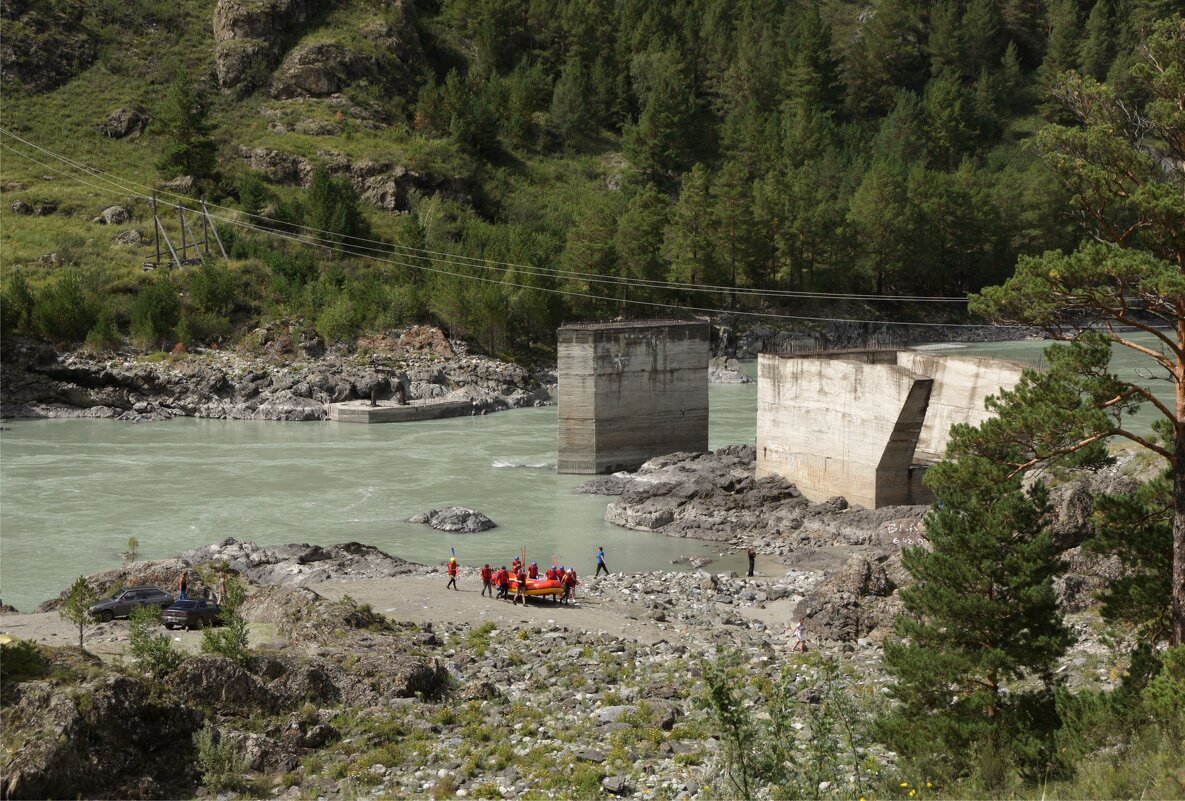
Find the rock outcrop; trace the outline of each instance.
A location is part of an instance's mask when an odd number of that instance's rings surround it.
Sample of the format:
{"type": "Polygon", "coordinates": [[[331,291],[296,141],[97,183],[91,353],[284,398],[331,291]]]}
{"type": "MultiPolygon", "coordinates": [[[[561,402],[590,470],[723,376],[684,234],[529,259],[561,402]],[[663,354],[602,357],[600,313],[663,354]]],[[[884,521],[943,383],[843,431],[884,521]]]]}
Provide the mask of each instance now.
{"type": "Polygon", "coordinates": [[[215,68],[218,81],[222,88],[249,91],[262,84],[280,59],[285,48],[304,27],[320,6],[315,0],[219,0],[215,9],[213,25],[215,44],[215,68]]]}
{"type": "Polygon", "coordinates": [[[360,364],[349,352],[326,353],[318,337],[284,324],[257,330],[254,340],[255,355],[216,350],[193,351],[182,358],[150,363],[131,357],[113,358],[81,351],[63,354],[41,347],[26,347],[0,363],[0,413],[7,417],[105,417],[138,422],[188,416],[212,418],[305,421],[326,419],[328,403],[371,398],[372,388],[382,401],[393,399],[400,385],[408,400],[437,398],[470,402],[474,414],[545,403],[549,396],[544,386],[524,368],[485,357],[462,355],[442,360],[436,338],[417,326],[398,339],[368,338],[363,346],[372,352],[371,364],[360,364]]]}
{"type": "Polygon", "coordinates": [[[48,3],[37,0],[7,0],[0,8],[0,17],[4,22],[4,36],[0,38],[0,81],[6,89],[21,88],[34,93],[47,92],[65,83],[88,67],[98,55],[98,35],[84,20],[85,5],[72,3],[48,3]]]}
{"type": "Polygon", "coordinates": [[[320,151],[315,160],[273,149],[239,146],[239,156],[249,168],[260,173],[271,183],[308,187],[317,166],[324,166],[330,174],[347,177],[363,200],[384,211],[407,212],[413,191],[425,195],[438,195],[465,205],[471,204],[472,191],[463,179],[432,173],[421,173],[396,164],[366,160],[354,162],[342,154],[331,151],[320,151]]]}
{"type": "Polygon", "coordinates": [[[147,112],[141,107],[121,107],[111,112],[105,121],[98,126],[100,133],[107,137],[117,139],[134,139],[139,137],[146,128],[148,121],[147,112]]]}
{"type": "Polygon", "coordinates": [[[408,522],[419,524],[426,524],[434,529],[442,531],[473,533],[485,531],[496,527],[496,523],[483,513],[464,507],[454,506],[418,514],[411,517],[408,522]]]}

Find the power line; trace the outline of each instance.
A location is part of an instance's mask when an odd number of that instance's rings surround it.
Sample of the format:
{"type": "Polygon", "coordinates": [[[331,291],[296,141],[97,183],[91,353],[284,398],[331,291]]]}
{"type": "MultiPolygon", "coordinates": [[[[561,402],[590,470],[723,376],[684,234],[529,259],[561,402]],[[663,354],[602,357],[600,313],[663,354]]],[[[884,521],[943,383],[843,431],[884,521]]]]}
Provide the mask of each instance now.
{"type": "MultiPolygon", "coordinates": [[[[893,326],[968,328],[1013,328],[1018,327],[981,324],[897,321],[780,314],[736,309],[724,309],[623,298],[615,298],[556,288],[534,286],[482,276],[464,274],[355,251],[335,244],[326,244],[329,240],[293,235],[228,217],[211,214],[210,217],[236,227],[345,255],[358,256],[382,263],[479,282],[591,300],[721,316],[735,315],[766,319],[893,326]]],[[[1,147],[49,170],[97,190],[110,194],[122,193],[147,200],[151,196],[129,190],[124,186],[99,174],[91,176],[110,184],[114,189],[100,186],[39,160],[8,145],[0,143],[1,147]]],[[[188,208],[178,204],[161,201],[162,205],[174,208],[188,208]]],[[[54,155],[35,144],[38,150],[54,155]]],[[[71,163],[69,159],[62,157],[61,161],[71,163]]],[[[84,165],[74,167],[85,171],[84,165]]],[[[231,211],[227,207],[216,206],[231,211]]]]}
{"type": "MultiPolygon", "coordinates": [[[[487,259],[419,248],[349,235],[340,235],[333,232],[302,226],[304,230],[331,237],[330,241],[341,242],[359,250],[386,253],[391,250],[404,251],[398,255],[411,258],[423,258],[436,263],[448,263],[457,266],[474,266],[506,272],[523,271],[574,280],[654,289],[736,295],[754,295],[762,297],[782,297],[819,300],[910,303],[914,302],[967,303],[967,297],[900,295],[875,295],[859,293],[831,293],[707,285],[612,276],[487,259]]],[[[0,133],[99,179],[128,191],[130,187],[166,195],[191,202],[187,196],[168,190],[161,190],[108,173],[49,150],[0,127],[0,133]]],[[[208,202],[209,207],[259,220],[266,225],[273,221],[263,216],[208,202]]]]}

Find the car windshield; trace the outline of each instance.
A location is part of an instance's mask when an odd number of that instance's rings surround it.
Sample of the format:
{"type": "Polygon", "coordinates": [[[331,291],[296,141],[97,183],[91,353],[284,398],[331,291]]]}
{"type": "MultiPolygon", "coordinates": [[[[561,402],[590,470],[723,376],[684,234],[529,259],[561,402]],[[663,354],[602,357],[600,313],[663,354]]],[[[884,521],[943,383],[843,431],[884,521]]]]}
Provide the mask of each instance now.
{"type": "Polygon", "coordinates": [[[173,605],[173,609],[194,609],[198,607],[199,603],[198,601],[193,601],[187,600],[185,601],[181,601],[173,605]]]}

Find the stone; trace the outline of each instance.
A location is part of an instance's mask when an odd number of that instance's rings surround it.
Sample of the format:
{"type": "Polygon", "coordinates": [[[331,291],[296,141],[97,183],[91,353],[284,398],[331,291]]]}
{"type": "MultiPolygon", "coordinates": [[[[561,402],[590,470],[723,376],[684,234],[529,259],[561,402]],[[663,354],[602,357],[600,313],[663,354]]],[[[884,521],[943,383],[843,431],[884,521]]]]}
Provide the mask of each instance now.
{"type": "Polygon", "coordinates": [[[637,712],[637,707],[633,705],[613,705],[604,707],[597,711],[597,718],[599,723],[604,724],[617,723],[624,714],[637,712]]]}
{"type": "Polygon", "coordinates": [[[112,238],[113,244],[128,246],[137,246],[144,243],[145,238],[143,233],[137,229],[132,228],[122,232],[112,238]]]}
{"type": "Polygon", "coordinates": [[[627,778],[619,775],[604,777],[601,783],[602,788],[608,793],[621,796],[628,795],[631,791],[627,778]]]}
{"type": "Polygon", "coordinates": [[[32,215],[34,210],[31,204],[23,200],[15,200],[10,206],[11,211],[15,214],[24,215],[32,215]]]}
{"type": "Polygon", "coordinates": [[[136,139],[142,134],[148,124],[148,114],[142,107],[135,107],[121,107],[112,111],[108,116],[106,120],[98,125],[99,131],[106,137],[117,139],[136,139]]]}
{"type": "Polygon", "coordinates": [[[466,507],[447,507],[447,508],[421,513],[409,518],[408,522],[428,525],[434,529],[443,531],[473,533],[485,531],[496,527],[495,523],[488,517],[482,513],[466,507]]]}
{"type": "Polygon", "coordinates": [[[122,206],[110,206],[103,210],[97,217],[92,220],[93,223],[107,225],[122,225],[130,220],[130,211],[126,208],[122,206]]]}
{"type": "Polygon", "coordinates": [[[196,180],[194,176],[190,175],[184,175],[159,184],[159,188],[168,192],[179,194],[192,194],[196,185],[196,180]]]}

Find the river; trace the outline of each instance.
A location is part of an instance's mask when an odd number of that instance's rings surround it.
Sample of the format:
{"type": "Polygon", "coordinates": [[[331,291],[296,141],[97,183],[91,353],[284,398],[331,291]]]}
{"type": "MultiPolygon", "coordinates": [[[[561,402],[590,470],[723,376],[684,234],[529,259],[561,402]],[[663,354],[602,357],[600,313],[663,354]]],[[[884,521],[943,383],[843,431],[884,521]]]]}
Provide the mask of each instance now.
{"type": "MultiPolygon", "coordinates": [[[[720,545],[621,529],[602,521],[607,498],[573,493],[586,477],[555,474],[557,409],[553,406],[431,422],[379,425],[221,421],[186,418],[140,425],[101,420],[11,421],[0,436],[0,598],[24,611],[54,595],[79,575],[118,566],[130,536],[139,539],[141,559],[168,558],[186,549],[232,537],[269,544],[362,541],[414,562],[439,563],[454,549],[464,564],[505,563],[525,545],[529,558],[550,564],[551,556],[591,573],[596,545],[604,545],[614,570],[668,570],[674,560],[696,556],[719,557],[720,545]],[[449,534],[405,522],[413,514],[448,505],[466,505],[488,514],[499,526],[481,534],[449,534]]],[[[756,384],[711,386],[709,447],[755,442],[756,384]]],[[[1016,342],[945,346],[950,352],[1037,360],[1046,342],[1016,342]]],[[[1134,376],[1142,358],[1121,350],[1114,361],[1121,373],[1134,376]]],[[[729,554],[716,563],[718,569],[741,569],[743,557],[729,554]]],[[[1152,382],[1158,392],[1172,393],[1167,382],[1152,382]]],[[[1145,427],[1153,416],[1145,411],[1140,421],[1145,427]]]]}

